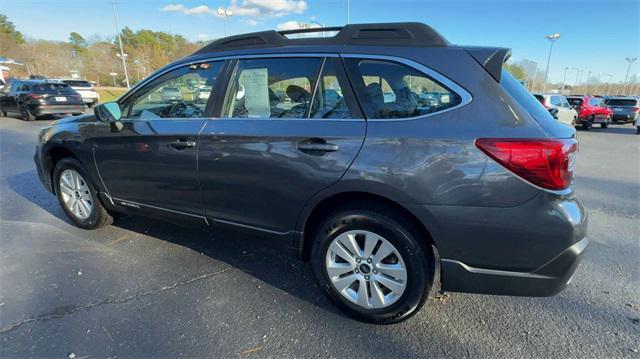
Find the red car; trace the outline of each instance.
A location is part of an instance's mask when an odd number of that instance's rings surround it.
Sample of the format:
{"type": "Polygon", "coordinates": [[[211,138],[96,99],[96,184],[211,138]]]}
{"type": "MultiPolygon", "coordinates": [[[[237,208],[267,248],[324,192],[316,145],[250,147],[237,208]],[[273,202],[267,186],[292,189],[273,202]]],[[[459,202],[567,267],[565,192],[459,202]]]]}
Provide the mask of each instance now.
{"type": "Polygon", "coordinates": [[[612,119],[612,111],[606,107],[603,98],[590,96],[583,96],[567,96],[567,99],[570,104],[578,113],[576,124],[581,124],[583,128],[587,130],[591,128],[594,123],[599,123],[602,128],[607,128],[612,119]]]}

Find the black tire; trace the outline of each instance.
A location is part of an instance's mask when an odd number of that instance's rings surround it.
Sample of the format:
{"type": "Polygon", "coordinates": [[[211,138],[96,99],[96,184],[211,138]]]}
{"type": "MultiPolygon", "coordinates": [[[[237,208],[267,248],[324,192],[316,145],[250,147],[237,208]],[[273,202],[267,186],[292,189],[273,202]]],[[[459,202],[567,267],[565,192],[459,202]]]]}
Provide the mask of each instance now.
{"type": "Polygon", "coordinates": [[[21,118],[24,121],[34,121],[36,118],[28,109],[26,106],[22,105],[19,106],[19,107],[21,118]]]}
{"type": "Polygon", "coordinates": [[[588,120],[583,120],[582,125],[583,130],[589,131],[591,128],[591,122],[588,120]]]}
{"type": "Polygon", "coordinates": [[[63,210],[72,223],[78,227],[89,230],[99,228],[113,223],[113,218],[104,207],[98,197],[96,188],[95,186],[79,161],[74,158],[69,157],[61,159],[57,162],[53,172],[53,184],[57,198],[63,210]],[[65,169],[72,169],[79,173],[88,186],[93,204],[91,213],[85,220],[81,219],[68,210],[62,197],[62,192],[60,188],[60,176],[65,169]]]}
{"type": "Polygon", "coordinates": [[[640,126],[637,126],[636,128],[637,130],[636,134],[639,135],[640,135],[640,126]]]}
{"type": "Polygon", "coordinates": [[[7,112],[3,110],[1,111],[2,117],[7,117],[7,112]]]}
{"type": "Polygon", "coordinates": [[[314,240],[311,253],[311,266],[318,285],[332,303],[349,316],[361,321],[379,324],[392,324],[408,319],[420,309],[428,297],[433,281],[435,266],[434,254],[429,244],[419,242],[424,239],[413,225],[401,216],[395,215],[386,208],[365,203],[360,203],[347,206],[337,210],[326,218],[314,231],[314,240]],[[378,309],[366,309],[348,300],[336,290],[329,277],[326,267],[326,255],[332,241],[339,235],[350,230],[364,230],[373,232],[383,237],[396,248],[405,264],[407,273],[406,286],[401,296],[389,306],[378,309]]]}
{"type": "Polygon", "coordinates": [[[608,123],[602,123],[600,124],[601,128],[608,128],[608,123]]]}

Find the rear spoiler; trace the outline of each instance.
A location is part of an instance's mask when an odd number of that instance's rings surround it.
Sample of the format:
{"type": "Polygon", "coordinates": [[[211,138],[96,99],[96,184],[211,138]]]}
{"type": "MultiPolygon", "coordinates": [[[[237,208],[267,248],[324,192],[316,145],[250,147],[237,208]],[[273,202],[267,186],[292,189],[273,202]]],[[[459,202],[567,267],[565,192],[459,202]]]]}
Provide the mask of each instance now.
{"type": "Polygon", "coordinates": [[[464,50],[468,52],[497,82],[500,82],[503,63],[509,59],[511,55],[511,49],[506,48],[486,47],[464,47],[464,50]]]}

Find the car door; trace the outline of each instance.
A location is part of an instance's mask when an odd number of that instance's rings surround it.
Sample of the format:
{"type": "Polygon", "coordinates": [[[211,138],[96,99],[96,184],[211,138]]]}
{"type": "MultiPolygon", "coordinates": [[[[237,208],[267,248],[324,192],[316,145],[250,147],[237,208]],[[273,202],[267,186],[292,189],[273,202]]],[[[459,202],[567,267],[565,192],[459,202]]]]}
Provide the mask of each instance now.
{"type": "Polygon", "coordinates": [[[116,204],[137,208],[144,208],[172,211],[187,215],[202,216],[204,212],[197,175],[197,157],[198,135],[206,122],[210,105],[194,101],[195,90],[191,84],[214,85],[224,62],[208,62],[176,68],[163,74],[123,100],[121,106],[124,118],[117,123],[110,124],[112,130],[95,139],[94,144],[95,159],[98,170],[106,188],[116,204]],[[165,87],[182,89],[182,97],[169,99],[161,95],[165,87]]]}
{"type": "Polygon", "coordinates": [[[566,124],[572,124],[574,120],[575,115],[575,111],[571,108],[568,102],[565,97],[560,97],[560,98],[562,117],[559,117],[559,121],[566,124]]]}
{"type": "Polygon", "coordinates": [[[340,59],[336,56],[327,58],[315,57],[286,57],[243,59],[235,61],[226,96],[220,113],[222,118],[209,120],[201,134],[198,165],[207,217],[215,224],[249,228],[284,237],[295,227],[296,220],[306,201],[316,193],[338,181],[355,158],[364,140],[366,123],[359,111],[343,70],[340,59]]]}
{"type": "Polygon", "coordinates": [[[2,105],[3,111],[10,112],[18,112],[17,103],[18,88],[22,86],[22,83],[17,81],[13,81],[10,86],[5,96],[3,96],[2,105]]]}

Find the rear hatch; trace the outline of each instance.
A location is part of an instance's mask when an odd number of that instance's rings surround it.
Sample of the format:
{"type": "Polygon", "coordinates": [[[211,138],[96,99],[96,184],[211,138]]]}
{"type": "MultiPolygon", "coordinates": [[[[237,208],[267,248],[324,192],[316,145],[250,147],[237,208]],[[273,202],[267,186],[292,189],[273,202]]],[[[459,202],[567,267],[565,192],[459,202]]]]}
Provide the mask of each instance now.
{"type": "Polygon", "coordinates": [[[519,177],[541,189],[556,191],[563,191],[570,187],[572,182],[576,156],[578,145],[575,134],[575,128],[565,125],[554,119],[537,98],[526,89],[521,82],[516,79],[506,70],[502,66],[509,56],[509,51],[505,49],[477,48],[466,49],[520,106],[544,129],[548,136],[544,138],[512,138],[508,137],[496,138],[477,138],[475,142],[476,146],[487,155],[519,177]]]}
{"type": "Polygon", "coordinates": [[[614,115],[633,115],[638,112],[639,105],[638,104],[639,101],[634,99],[611,99],[606,102],[607,107],[608,107],[612,110],[614,115]]]}

